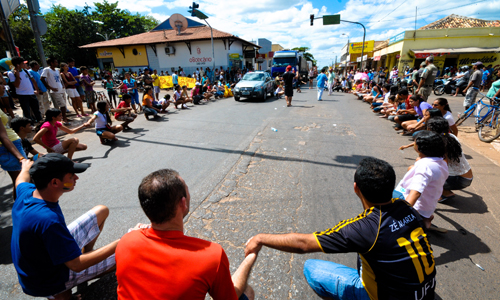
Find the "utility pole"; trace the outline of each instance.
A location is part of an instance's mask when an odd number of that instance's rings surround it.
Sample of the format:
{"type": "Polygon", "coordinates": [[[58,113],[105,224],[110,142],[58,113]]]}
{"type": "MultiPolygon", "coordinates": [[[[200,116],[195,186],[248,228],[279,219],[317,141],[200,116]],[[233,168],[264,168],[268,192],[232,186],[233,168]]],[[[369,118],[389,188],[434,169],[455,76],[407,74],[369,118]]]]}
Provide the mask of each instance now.
{"type": "Polygon", "coordinates": [[[4,8],[1,1],[0,2],[0,21],[1,21],[7,43],[7,47],[11,55],[11,57],[16,56],[17,56],[16,46],[15,45],[7,18],[5,15],[4,8]]]}
{"type": "Polygon", "coordinates": [[[38,11],[35,11],[32,1],[36,1],[38,0],[26,0],[29,12],[31,25],[33,30],[36,43],[41,62],[44,68],[48,66],[47,65],[46,59],[44,53],[43,46],[41,42],[40,35],[40,27],[39,29],[37,18],[38,20],[38,11]]]}

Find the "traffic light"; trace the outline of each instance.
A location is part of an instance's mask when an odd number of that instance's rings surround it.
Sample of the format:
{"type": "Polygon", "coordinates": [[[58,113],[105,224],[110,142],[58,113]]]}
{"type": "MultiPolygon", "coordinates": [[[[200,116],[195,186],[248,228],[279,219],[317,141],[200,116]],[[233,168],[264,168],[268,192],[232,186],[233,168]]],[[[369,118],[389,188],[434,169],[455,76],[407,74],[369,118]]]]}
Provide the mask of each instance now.
{"type": "Polygon", "coordinates": [[[310,25],[313,26],[314,16],[314,14],[311,14],[310,17],[310,25]]]}
{"type": "Polygon", "coordinates": [[[196,12],[195,14],[197,8],[199,8],[199,4],[197,4],[194,2],[193,1],[192,6],[188,7],[192,10],[188,11],[191,12],[191,16],[194,17],[198,16],[196,14],[196,12]]]}

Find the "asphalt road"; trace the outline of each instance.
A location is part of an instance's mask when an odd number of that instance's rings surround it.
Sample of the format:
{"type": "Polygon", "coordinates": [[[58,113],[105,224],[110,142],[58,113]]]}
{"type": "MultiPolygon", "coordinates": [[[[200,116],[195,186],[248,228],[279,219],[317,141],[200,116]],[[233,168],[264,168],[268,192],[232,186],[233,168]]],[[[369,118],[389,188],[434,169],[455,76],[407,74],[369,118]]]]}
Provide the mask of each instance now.
{"type": "MultiPolygon", "coordinates": [[[[67,221],[71,221],[97,204],[107,205],[111,212],[97,247],[119,238],[138,222],[147,222],[137,200],[137,188],[144,175],[161,168],[175,168],[187,182],[191,193],[191,212],[185,221],[185,233],[220,243],[227,252],[233,272],[242,260],[245,240],[258,233],[312,232],[332,227],[341,220],[357,216],[363,209],[353,190],[353,176],[357,164],[363,157],[372,156],[391,162],[399,181],[417,156],[412,150],[398,151],[399,146],[409,143],[408,138],[397,135],[387,120],[379,119],[362,103],[349,94],[336,93],[332,96],[325,95],[322,102],[315,101],[316,91],[305,88],[301,94],[296,93],[292,107],[286,108],[284,100],[269,99],[265,102],[253,101],[236,102],[231,98],[168,114],[159,121],[146,121],[142,114],[131,126],[135,130],[118,134],[119,141],[112,146],[102,146],[91,128],[75,135],[90,148],[73,157],[93,165],[81,175],[74,191],[63,196],[60,203],[67,221]]],[[[499,224],[500,206],[498,200],[499,189],[495,179],[500,175],[500,168],[469,148],[463,147],[474,170],[474,184],[448,203],[438,205],[435,223],[450,230],[445,235],[429,234],[435,256],[438,276],[437,299],[498,299],[499,273],[499,224]]],[[[264,248],[260,254],[250,280],[258,299],[318,299],[305,282],[302,272],[303,262],[310,258],[322,258],[356,268],[356,254],[320,254],[294,255],[264,248]]],[[[33,299],[22,294],[10,257],[11,207],[10,192],[12,185],[5,171],[0,177],[0,248],[0,299],[33,299]]],[[[113,299],[115,283],[111,275],[92,284],[83,299],[113,299]]]]}

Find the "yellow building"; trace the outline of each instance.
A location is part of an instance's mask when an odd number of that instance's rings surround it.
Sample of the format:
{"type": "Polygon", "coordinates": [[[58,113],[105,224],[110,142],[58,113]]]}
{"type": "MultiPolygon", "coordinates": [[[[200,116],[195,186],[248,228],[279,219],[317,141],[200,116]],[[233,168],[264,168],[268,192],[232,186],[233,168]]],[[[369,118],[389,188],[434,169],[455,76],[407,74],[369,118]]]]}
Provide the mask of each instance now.
{"type": "Polygon", "coordinates": [[[375,48],[374,59],[377,63],[377,67],[386,67],[390,69],[396,65],[402,73],[406,66],[412,67],[417,66],[429,56],[433,56],[435,65],[442,71],[444,67],[470,65],[474,62],[481,61],[486,66],[491,65],[496,69],[500,67],[500,25],[498,21],[489,21],[451,15],[416,30],[409,30],[401,33],[389,39],[386,44],[375,48]]]}
{"type": "Polygon", "coordinates": [[[272,44],[272,46],[271,51],[274,52],[284,50],[284,46],[283,48],[280,44],[272,44]]]}

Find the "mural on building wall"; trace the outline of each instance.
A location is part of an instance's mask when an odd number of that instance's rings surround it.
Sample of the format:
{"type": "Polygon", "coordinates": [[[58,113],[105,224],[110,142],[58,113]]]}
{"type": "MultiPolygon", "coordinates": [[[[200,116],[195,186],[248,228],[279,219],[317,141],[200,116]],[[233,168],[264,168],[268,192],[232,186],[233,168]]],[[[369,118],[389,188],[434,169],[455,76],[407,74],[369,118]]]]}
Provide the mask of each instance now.
{"type": "MultiPolygon", "coordinates": [[[[195,86],[196,81],[194,78],[184,77],[180,77],[179,75],[178,79],[178,83],[181,87],[185,85],[190,89],[194,88],[195,86]]],[[[160,88],[163,89],[172,88],[173,86],[172,76],[159,76],[160,82],[160,88]]]]}

